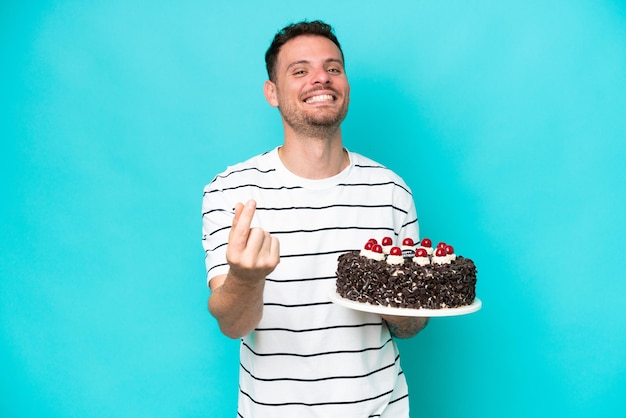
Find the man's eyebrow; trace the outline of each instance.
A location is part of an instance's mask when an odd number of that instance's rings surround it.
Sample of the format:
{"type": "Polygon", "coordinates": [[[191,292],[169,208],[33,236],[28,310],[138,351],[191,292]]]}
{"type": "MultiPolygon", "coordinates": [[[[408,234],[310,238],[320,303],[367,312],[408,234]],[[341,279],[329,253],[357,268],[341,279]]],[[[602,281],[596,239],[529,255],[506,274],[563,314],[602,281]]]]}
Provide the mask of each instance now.
{"type": "Polygon", "coordinates": [[[298,60],[293,62],[288,65],[287,70],[288,70],[292,67],[303,64],[308,64],[311,62],[307,60],[298,60]]]}
{"type": "MultiPolygon", "coordinates": [[[[302,64],[306,65],[310,64],[310,60],[300,60],[292,62],[288,65],[287,70],[288,70],[294,66],[300,65],[302,64]]],[[[343,66],[343,61],[339,58],[329,58],[324,61],[324,64],[331,63],[337,63],[343,66]]]]}
{"type": "Polygon", "coordinates": [[[344,65],[343,60],[339,58],[330,58],[326,60],[325,63],[337,63],[341,65],[342,66],[344,65]]]}

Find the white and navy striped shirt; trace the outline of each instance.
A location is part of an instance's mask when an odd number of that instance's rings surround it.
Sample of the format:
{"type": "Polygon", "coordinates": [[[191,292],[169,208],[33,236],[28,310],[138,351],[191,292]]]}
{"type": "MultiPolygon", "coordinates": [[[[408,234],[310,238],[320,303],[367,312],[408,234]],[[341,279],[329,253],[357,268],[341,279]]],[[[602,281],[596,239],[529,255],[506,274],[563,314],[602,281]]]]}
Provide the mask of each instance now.
{"type": "Polygon", "coordinates": [[[275,149],[247,161],[230,167],[205,187],[203,199],[203,244],[206,256],[207,280],[228,272],[225,251],[236,203],[256,199],[257,207],[253,224],[275,235],[280,241],[280,264],[266,279],[263,316],[256,329],[241,340],[238,416],[245,418],[318,417],[364,418],[369,417],[409,417],[408,391],[397,348],[384,321],[378,315],[355,311],[330,303],[329,296],[335,289],[337,257],[346,251],[358,249],[370,238],[392,237],[398,241],[406,237],[418,240],[418,222],[411,192],[403,180],[390,170],[358,154],[350,153],[350,165],[336,176],[320,180],[302,179],[284,168],[275,149]]]}

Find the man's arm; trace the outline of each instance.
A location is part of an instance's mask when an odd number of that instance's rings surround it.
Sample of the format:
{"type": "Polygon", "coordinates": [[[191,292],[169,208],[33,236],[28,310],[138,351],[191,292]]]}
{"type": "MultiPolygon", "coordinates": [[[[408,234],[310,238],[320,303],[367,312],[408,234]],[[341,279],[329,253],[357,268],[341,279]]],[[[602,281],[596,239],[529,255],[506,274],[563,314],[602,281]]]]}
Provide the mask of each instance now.
{"type": "Polygon", "coordinates": [[[230,267],[229,272],[225,275],[215,277],[210,281],[211,293],[208,300],[208,309],[217,320],[221,330],[224,334],[234,339],[240,338],[254,330],[262,317],[263,303],[263,292],[266,276],[274,270],[279,261],[279,244],[277,238],[273,237],[267,232],[259,228],[249,228],[256,208],[256,203],[251,200],[244,205],[240,203],[235,207],[235,215],[229,236],[226,257],[230,267]]]}
{"type": "Polygon", "coordinates": [[[414,336],[427,326],[429,318],[425,317],[406,317],[400,316],[382,315],[383,320],[387,322],[390,331],[392,335],[398,338],[409,338],[414,336]]]}

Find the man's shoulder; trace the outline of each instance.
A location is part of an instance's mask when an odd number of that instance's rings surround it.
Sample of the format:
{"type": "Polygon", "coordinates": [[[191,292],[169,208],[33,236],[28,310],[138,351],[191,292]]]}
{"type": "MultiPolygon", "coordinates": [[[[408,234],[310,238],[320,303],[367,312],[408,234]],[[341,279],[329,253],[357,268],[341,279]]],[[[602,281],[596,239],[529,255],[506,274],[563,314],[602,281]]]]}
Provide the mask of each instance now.
{"type": "Polygon", "coordinates": [[[383,164],[377,161],[358,153],[350,152],[350,157],[353,165],[360,175],[364,175],[383,179],[387,179],[403,185],[405,184],[404,180],[395,171],[383,164]]]}
{"type": "Polygon", "coordinates": [[[228,166],[222,173],[227,173],[239,170],[253,168],[263,168],[268,167],[272,165],[272,156],[274,152],[275,154],[275,149],[274,149],[258,154],[240,162],[228,166]]]}
{"type": "Polygon", "coordinates": [[[272,155],[276,150],[271,150],[260,154],[256,155],[248,159],[228,166],[221,172],[216,175],[211,182],[212,183],[236,178],[240,180],[241,179],[248,176],[256,176],[260,174],[275,171],[272,155]]]}

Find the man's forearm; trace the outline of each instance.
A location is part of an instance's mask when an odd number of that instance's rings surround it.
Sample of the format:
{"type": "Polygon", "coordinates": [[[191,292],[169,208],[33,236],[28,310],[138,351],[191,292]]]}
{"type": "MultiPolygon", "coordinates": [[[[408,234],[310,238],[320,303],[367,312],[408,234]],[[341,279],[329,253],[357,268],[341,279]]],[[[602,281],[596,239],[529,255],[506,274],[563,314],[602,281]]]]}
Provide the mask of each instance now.
{"type": "Polygon", "coordinates": [[[260,280],[256,282],[242,281],[234,277],[229,274],[221,285],[212,290],[211,294],[208,301],[208,308],[210,312],[217,320],[221,330],[225,335],[236,340],[252,332],[259,322],[262,316],[263,306],[263,292],[265,280],[260,280]]]}

